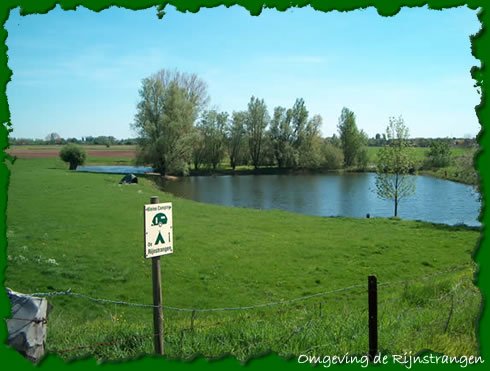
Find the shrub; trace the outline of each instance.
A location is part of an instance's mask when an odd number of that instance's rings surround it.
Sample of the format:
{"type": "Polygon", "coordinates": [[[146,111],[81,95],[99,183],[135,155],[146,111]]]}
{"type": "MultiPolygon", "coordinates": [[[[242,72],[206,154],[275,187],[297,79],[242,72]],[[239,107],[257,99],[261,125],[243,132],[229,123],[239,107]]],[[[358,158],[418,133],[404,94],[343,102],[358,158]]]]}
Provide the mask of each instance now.
{"type": "Polygon", "coordinates": [[[65,162],[69,163],[69,170],[75,170],[78,165],[82,165],[85,162],[86,156],[85,150],[81,147],[75,144],[68,144],[61,148],[59,155],[61,159],[65,162]]]}
{"type": "Polygon", "coordinates": [[[429,168],[440,168],[449,166],[451,162],[451,152],[450,145],[448,140],[433,140],[430,145],[430,147],[426,154],[425,166],[429,168]]]}
{"type": "Polygon", "coordinates": [[[366,147],[361,147],[363,148],[360,148],[356,155],[356,161],[357,165],[360,170],[366,170],[366,169],[368,166],[369,157],[368,154],[366,147]]]}
{"type": "Polygon", "coordinates": [[[341,149],[329,143],[325,143],[322,149],[323,153],[324,159],[323,167],[330,170],[338,169],[342,168],[344,160],[343,153],[341,149]]]}

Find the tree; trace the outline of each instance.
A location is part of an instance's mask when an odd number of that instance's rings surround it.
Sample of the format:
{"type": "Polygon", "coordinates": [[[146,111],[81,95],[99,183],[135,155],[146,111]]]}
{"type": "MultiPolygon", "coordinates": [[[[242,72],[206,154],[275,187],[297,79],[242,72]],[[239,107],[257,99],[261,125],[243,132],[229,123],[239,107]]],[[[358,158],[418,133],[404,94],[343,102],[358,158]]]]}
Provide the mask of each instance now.
{"type": "Polygon", "coordinates": [[[321,166],[323,160],[322,147],[323,141],[320,135],[320,127],[322,123],[322,119],[320,115],[316,115],[309,119],[305,103],[302,98],[297,98],[292,108],[287,110],[282,107],[276,107],[271,122],[269,134],[273,155],[279,168],[286,167],[315,168],[321,166]]]}
{"type": "Polygon", "coordinates": [[[69,170],[76,170],[77,166],[81,165],[85,162],[86,156],[85,150],[81,147],[75,144],[67,144],[60,149],[59,155],[61,159],[65,162],[69,163],[69,170]]]}
{"type": "Polygon", "coordinates": [[[263,141],[261,153],[260,164],[262,166],[266,166],[271,167],[276,165],[275,159],[272,142],[271,139],[270,134],[267,130],[266,132],[263,141]]]}
{"type": "Polygon", "coordinates": [[[94,139],[96,139],[92,136],[86,136],[85,138],[81,138],[84,140],[82,140],[84,144],[94,144],[94,139]]]}
{"type": "Polygon", "coordinates": [[[150,164],[162,175],[169,173],[185,173],[192,156],[192,141],[194,134],[193,128],[198,116],[209,100],[206,84],[194,74],[189,74],[172,71],[163,70],[147,78],[143,79],[141,88],[139,92],[140,101],[137,105],[137,112],[132,126],[138,135],[138,153],[137,158],[138,162],[150,164]]]}
{"type": "Polygon", "coordinates": [[[274,108],[274,113],[271,121],[269,134],[274,158],[279,168],[295,166],[295,155],[293,145],[293,131],[291,127],[291,111],[279,106],[274,108]]]}
{"type": "Polygon", "coordinates": [[[163,87],[167,87],[173,85],[177,85],[182,90],[185,97],[192,105],[196,111],[198,113],[202,112],[208,104],[210,99],[207,89],[207,84],[195,74],[183,73],[176,70],[167,70],[163,69],[153,75],[152,78],[160,81],[163,87]]]}
{"type": "Polygon", "coordinates": [[[449,144],[449,140],[435,139],[437,140],[432,140],[430,144],[429,149],[426,153],[426,164],[428,167],[439,168],[449,166],[451,162],[451,149],[449,144]]]}
{"type": "Polygon", "coordinates": [[[361,130],[358,135],[359,135],[358,144],[359,142],[359,147],[356,154],[356,163],[358,167],[359,168],[363,170],[367,168],[369,160],[369,157],[368,152],[366,147],[368,142],[368,137],[366,133],[362,130],[361,130]]]}
{"type": "Polygon", "coordinates": [[[236,166],[242,163],[244,158],[244,152],[245,125],[247,117],[247,112],[245,111],[232,112],[232,118],[229,122],[227,130],[227,135],[228,153],[230,160],[230,164],[233,170],[235,170],[236,166]]]}
{"type": "Polygon", "coordinates": [[[481,199],[481,193],[479,177],[478,173],[475,167],[475,158],[477,151],[476,147],[475,149],[470,149],[463,151],[461,155],[456,158],[455,165],[455,176],[465,183],[473,185],[476,189],[475,190],[479,194],[481,199]]]}
{"type": "Polygon", "coordinates": [[[48,134],[45,139],[48,144],[60,144],[62,140],[61,136],[57,133],[53,132],[53,133],[48,134]]]}
{"type": "Polygon", "coordinates": [[[353,166],[357,163],[358,157],[358,153],[365,144],[363,135],[359,131],[356,124],[356,118],[354,112],[344,107],[341,112],[341,116],[339,118],[338,128],[340,141],[344,156],[344,165],[347,167],[353,166]]]}
{"type": "Polygon", "coordinates": [[[300,143],[298,149],[298,166],[302,168],[316,168],[321,166],[323,161],[322,148],[322,139],[320,135],[320,128],[322,124],[322,117],[319,115],[315,115],[310,119],[309,119],[302,133],[300,143]]]}
{"type": "Polygon", "coordinates": [[[257,169],[261,163],[263,147],[266,129],[269,122],[269,116],[266,105],[264,101],[252,96],[248,105],[247,117],[245,124],[249,147],[250,155],[254,168],[257,169]]]}
{"type": "Polygon", "coordinates": [[[368,152],[366,147],[362,147],[358,152],[356,157],[356,161],[358,169],[364,171],[368,168],[369,158],[368,152]]]}
{"type": "Polygon", "coordinates": [[[104,146],[109,147],[112,145],[116,143],[116,141],[115,137],[111,136],[98,136],[94,138],[93,139],[93,144],[98,145],[106,145],[104,146]]]}
{"type": "Polygon", "coordinates": [[[401,200],[415,193],[415,177],[411,175],[415,166],[410,155],[408,138],[409,136],[409,131],[401,117],[397,118],[390,117],[388,126],[386,130],[387,144],[378,151],[377,170],[375,182],[376,194],[380,199],[394,200],[394,216],[398,217],[398,205],[401,200]]]}
{"type": "Polygon", "coordinates": [[[305,104],[303,98],[297,98],[293,106],[288,112],[289,118],[293,132],[293,145],[296,150],[298,150],[304,140],[305,130],[307,125],[308,119],[308,111],[305,104]]]}
{"type": "MultiPolygon", "coordinates": [[[[342,144],[340,140],[335,133],[331,136],[333,137],[328,138],[328,142],[335,147],[340,148],[342,147],[342,144]]],[[[343,153],[342,156],[343,158],[343,153]]]]}
{"type": "Polygon", "coordinates": [[[193,142],[192,151],[192,162],[194,166],[194,170],[198,170],[201,164],[205,163],[205,151],[204,136],[202,127],[198,126],[193,129],[192,138],[192,144],[193,142]]]}
{"type": "Polygon", "coordinates": [[[214,170],[224,157],[226,146],[226,130],[228,118],[228,113],[224,112],[219,113],[215,110],[205,111],[200,126],[203,138],[204,158],[204,162],[211,165],[214,170]]]}
{"type": "Polygon", "coordinates": [[[341,149],[337,146],[333,145],[330,140],[324,139],[322,145],[321,149],[323,157],[323,161],[322,166],[327,169],[330,170],[340,169],[342,166],[344,161],[343,157],[343,153],[341,149]]]}

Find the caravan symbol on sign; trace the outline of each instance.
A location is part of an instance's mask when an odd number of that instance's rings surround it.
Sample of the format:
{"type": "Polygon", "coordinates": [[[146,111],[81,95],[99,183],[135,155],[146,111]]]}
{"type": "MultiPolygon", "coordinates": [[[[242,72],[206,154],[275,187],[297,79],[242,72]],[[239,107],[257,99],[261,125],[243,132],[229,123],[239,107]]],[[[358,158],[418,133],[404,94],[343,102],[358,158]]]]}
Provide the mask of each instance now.
{"type": "Polygon", "coordinates": [[[145,249],[145,258],[151,258],[172,253],[173,253],[172,208],[172,203],[162,203],[158,204],[150,204],[144,206],[145,249]]]}
{"type": "Polygon", "coordinates": [[[167,224],[168,219],[164,213],[159,213],[155,215],[152,220],[152,226],[159,225],[160,227],[165,224],[167,224]]]}

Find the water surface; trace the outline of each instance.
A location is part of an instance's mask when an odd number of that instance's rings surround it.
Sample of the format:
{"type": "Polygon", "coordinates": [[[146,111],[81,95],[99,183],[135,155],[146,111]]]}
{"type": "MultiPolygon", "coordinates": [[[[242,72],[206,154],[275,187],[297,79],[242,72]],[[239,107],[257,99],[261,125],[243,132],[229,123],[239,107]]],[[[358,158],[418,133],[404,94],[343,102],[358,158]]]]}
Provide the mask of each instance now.
{"type": "MultiPolygon", "coordinates": [[[[260,209],[281,209],[310,215],[325,216],[365,217],[368,213],[373,217],[386,217],[393,216],[394,201],[379,199],[375,193],[375,173],[346,173],[340,174],[289,175],[258,175],[186,177],[175,181],[166,181],[161,184],[162,189],[178,196],[202,202],[260,209]]],[[[478,217],[480,205],[477,195],[471,186],[427,176],[416,176],[416,194],[400,201],[398,212],[401,218],[449,224],[465,224],[479,227],[478,217]]]]}

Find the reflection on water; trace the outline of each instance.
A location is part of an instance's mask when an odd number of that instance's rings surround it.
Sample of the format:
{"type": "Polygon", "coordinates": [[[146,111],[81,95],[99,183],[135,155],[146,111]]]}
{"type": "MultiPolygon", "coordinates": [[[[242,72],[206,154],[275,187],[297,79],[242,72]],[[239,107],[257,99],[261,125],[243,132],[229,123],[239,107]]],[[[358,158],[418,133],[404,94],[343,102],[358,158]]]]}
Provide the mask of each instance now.
{"type": "MultiPolygon", "coordinates": [[[[393,202],[379,199],[373,191],[375,187],[375,173],[348,173],[346,174],[283,175],[255,175],[188,177],[173,181],[163,182],[161,186],[166,191],[182,197],[202,202],[262,209],[281,209],[310,215],[331,216],[365,217],[368,212],[374,217],[388,217],[393,215],[393,202]]],[[[454,224],[462,223],[473,226],[479,226],[478,217],[480,206],[477,196],[471,186],[426,176],[416,176],[416,194],[401,201],[399,207],[399,217],[406,219],[422,220],[439,223],[454,224]]]]}

